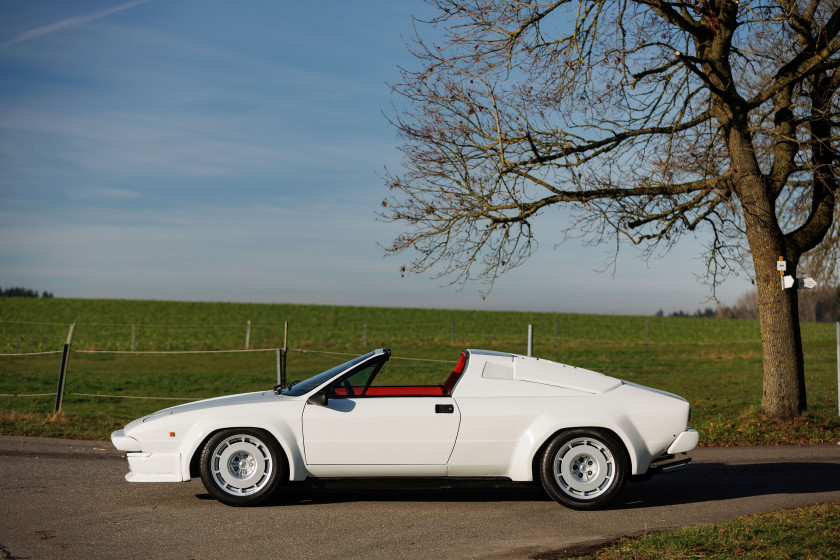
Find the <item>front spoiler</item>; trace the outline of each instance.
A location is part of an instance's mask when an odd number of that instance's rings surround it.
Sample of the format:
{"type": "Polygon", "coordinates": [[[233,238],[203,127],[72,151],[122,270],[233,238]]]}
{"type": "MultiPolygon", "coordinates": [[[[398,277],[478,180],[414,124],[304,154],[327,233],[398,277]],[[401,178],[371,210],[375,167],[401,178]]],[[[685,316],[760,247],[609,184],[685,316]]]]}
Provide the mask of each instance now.
{"type": "Polygon", "coordinates": [[[130,471],[124,478],[130,482],[180,482],[185,481],[180,472],[181,457],[179,453],[155,453],[127,452],[126,456],[128,460],[130,471]]]}
{"type": "Polygon", "coordinates": [[[125,479],[130,482],[178,482],[189,480],[189,476],[185,479],[181,471],[181,455],[177,453],[156,453],[142,452],[142,446],[137,440],[129,436],[122,429],[113,432],[111,438],[113,444],[117,450],[124,451],[129,464],[130,473],[126,474],[125,479]]]}

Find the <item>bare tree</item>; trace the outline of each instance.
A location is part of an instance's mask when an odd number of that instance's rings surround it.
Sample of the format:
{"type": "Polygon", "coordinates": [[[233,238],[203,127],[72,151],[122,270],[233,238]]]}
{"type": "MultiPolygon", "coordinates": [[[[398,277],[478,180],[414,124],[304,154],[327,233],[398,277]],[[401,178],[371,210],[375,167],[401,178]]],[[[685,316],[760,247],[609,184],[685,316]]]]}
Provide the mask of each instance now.
{"type": "Polygon", "coordinates": [[[840,286],[834,287],[825,287],[813,290],[808,290],[800,294],[800,306],[799,313],[800,321],[813,322],[833,322],[840,321],[840,286]]]}
{"type": "Polygon", "coordinates": [[[721,303],[718,304],[715,314],[716,318],[729,319],[758,319],[759,315],[758,296],[756,290],[752,290],[740,296],[732,307],[727,306],[721,303]]]}
{"type": "Polygon", "coordinates": [[[840,7],[837,1],[631,0],[593,1],[433,0],[438,16],[428,24],[442,37],[437,43],[424,40],[423,22],[411,47],[418,67],[403,71],[401,83],[394,87],[402,104],[393,121],[403,140],[404,170],[385,175],[392,194],[382,202],[381,216],[406,227],[387,251],[412,253],[409,272],[435,271],[457,283],[479,278],[489,281],[527,259],[536,241],[532,227],[535,216],[554,206],[569,208],[572,217],[563,224],[568,235],[580,235],[592,243],[630,241],[650,254],[670,249],[684,235],[702,231],[709,241],[704,256],[712,287],[734,270],[747,270],[757,285],[763,346],[764,386],[762,407],[777,419],[795,416],[807,407],[796,290],[782,290],[775,262],[782,255],[793,275],[802,256],[815,249],[824,255],[810,263],[836,274],[836,248],[838,113],[840,7]],[[827,248],[819,244],[827,236],[835,241],[827,248]]]}

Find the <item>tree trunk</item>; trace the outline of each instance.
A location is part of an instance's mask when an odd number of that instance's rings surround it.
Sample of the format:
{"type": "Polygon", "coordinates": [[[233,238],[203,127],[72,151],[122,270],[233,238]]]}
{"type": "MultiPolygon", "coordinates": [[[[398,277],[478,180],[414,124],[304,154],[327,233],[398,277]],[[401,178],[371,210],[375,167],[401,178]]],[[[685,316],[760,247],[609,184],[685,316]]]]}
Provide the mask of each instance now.
{"type": "Polygon", "coordinates": [[[784,290],[777,268],[778,257],[782,256],[787,263],[787,274],[795,277],[799,254],[790,254],[782,231],[776,218],[774,201],[757,165],[748,135],[734,129],[730,138],[730,152],[735,169],[739,172],[736,189],[743,208],[747,236],[753,260],[759,308],[763,356],[763,384],[762,409],[771,418],[786,419],[798,416],[806,407],[806,396],[804,378],[804,364],[798,314],[798,299],[796,287],[784,290]]]}
{"type": "MultiPolygon", "coordinates": [[[[798,297],[796,287],[785,290],[781,284],[780,276],[776,270],[777,256],[786,256],[778,243],[755,243],[751,240],[750,244],[753,256],[758,296],[763,355],[763,385],[762,410],[772,418],[785,419],[797,416],[806,408],[803,355],[798,314],[798,297]]],[[[788,269],[786,274],[794,276],[796,263],[786,257],[788,269]]],[[[760,233],[749,237],[766,237],[760,233]]]]}

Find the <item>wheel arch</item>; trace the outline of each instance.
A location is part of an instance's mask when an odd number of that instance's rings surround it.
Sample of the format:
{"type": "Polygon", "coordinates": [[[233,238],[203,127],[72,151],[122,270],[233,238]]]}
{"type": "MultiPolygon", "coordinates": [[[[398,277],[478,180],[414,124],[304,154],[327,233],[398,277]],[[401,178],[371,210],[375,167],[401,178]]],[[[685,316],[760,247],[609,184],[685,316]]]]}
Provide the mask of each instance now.
{"type": "Polygon", "coordinates": [[[200,477],[200,460],[202,451],[209,440],[221,431],[228,430],[257,430],[265,433],[275,441],[281,450],[280,458],[285,474],[283,482],[287,482],[292,479],[293,474],[292,470],[293,466],[289,458],[289,450],[283,441],[271,430],[264,427],[256,426],[221,426],[208,431],[196,447],[192,450],[188,464],[189,474],[190,479],[200,477]]]}
{"type": "Polygon", "coordinates": [[[544,438],[531,457],[530,468],[531,480],[536,482],[540,480],[540,463],[544,454],[546,449],[555,438],[561,434],[574,430],[590,430],[604,432],[609,434],[621,443],[621,451],[631,468],[631,474],[636,470],[637,458],[634,453],[631,453],[631,449],[626,438],[610,427],[599,425],[591,426],[566,426],[558,428],[551,432],[544,438]]]}

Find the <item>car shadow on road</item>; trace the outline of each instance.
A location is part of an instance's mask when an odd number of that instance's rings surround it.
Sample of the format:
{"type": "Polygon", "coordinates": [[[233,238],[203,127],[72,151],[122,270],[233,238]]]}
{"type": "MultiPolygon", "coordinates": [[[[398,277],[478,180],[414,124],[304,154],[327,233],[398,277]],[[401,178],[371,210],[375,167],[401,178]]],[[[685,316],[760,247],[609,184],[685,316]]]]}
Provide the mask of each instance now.
{"type": "MultiPolygon", "coordinates": [[[[281,486],[275,495],[262,505],[270,506],[321,505],[325,504],[363,502],[453,502],[551,502],[539,484],[494,481],[415,479],[339,479],[341,480],[309,481],[281,486]]],[[[198,499],[213,499],[207,494],[198,494],[198,499]]]]}
{"type": "Polygon", "coordinates": [[[551,501],[539,485],[504,482],[485,482],[461,481],[389,480],[362,480],[330,481],[323,484],[294,486],[282,489],[271,503],[295,505],[353,502],[459,502],[465,503],[551,501]]]}
{"type": "MultiPolygon", "coordinates": [[[[699,463],[687,470],[665,475],[659,475],[645,481],[628,483],[608,509],[631,509],[716,501],[775,494],[805,494],[840,491],[840,464],[819,462],[789,462],[734,465],[719,463],[699,463]]],[[[295,506],[358,502],[450,502],[454,503],[521,502],[551,502],[539,484],[508,483],[495,481],[453,480],[371,479],[353,480],[349,479],[296,483],[281,487],[275,496],[266,502],[265,506],[295,506]]],[[[199,499],[212,499],[206,494],[198,494],[199,499]]]]}
{"type": "Polygon", "coordinates": [[[655,476],[646,481],[628,484],[610,509],[629,509],[715,501],[776,494],[807,494],[840,491],[840,464],[824,462],[784,462],[780,463],[768,463],[731,465],[720,463],[706,463],[694,464],[690,469],[670,474],[655,476]]]}

